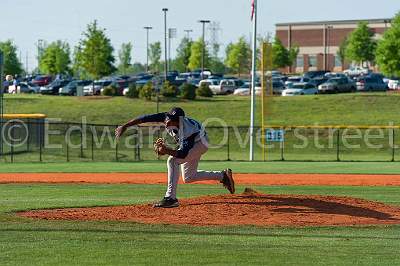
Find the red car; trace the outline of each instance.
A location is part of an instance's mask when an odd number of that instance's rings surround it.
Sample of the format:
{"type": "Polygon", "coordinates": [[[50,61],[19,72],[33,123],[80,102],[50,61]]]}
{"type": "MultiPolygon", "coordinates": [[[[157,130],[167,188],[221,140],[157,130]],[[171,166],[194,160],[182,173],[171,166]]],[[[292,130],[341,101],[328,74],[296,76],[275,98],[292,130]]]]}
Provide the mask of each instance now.
{"type": "Polygon", "coordinates": [[[52,81],[52,77],[48,75],[39,75],[41,76],[37,76],[32,82],[34,85],[41,86],[45,86],[51,83],[52,81]]]}

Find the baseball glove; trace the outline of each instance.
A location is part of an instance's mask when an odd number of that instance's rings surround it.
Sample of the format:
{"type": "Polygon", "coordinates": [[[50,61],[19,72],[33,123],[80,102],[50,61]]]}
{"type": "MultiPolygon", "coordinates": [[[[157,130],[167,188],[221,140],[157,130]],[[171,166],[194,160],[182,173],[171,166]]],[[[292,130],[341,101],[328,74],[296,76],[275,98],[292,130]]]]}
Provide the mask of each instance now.
{"type": "Polygon", "coordinates": [[[165,140],[163,138],[159,138],[154,144],[154,150],[158,157],[159,156],[165,155],[165,154],[160,152],[160,148],[164,146],[165,146],[165,140]]]}

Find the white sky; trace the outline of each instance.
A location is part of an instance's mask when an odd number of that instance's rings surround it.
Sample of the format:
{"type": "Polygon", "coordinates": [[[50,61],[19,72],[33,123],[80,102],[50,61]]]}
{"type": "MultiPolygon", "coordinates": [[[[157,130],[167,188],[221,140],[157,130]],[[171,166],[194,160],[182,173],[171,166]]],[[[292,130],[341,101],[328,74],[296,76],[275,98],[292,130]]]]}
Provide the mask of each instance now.
{"type": "MultiPolygon", "coordinates": [[[[39,38],[51,42],[59,39],[69,42],[72,47],[76,45],[87,24],[97,19],[101,27],[106,28],[106,32],[117,52],[123,42],[133,42],[133,61],[145,62],[146,40],[144,26],[153,26],[150,36],[151,42],[163,41],[163,7],[169,8],[168,17],[168,27],[177,28],[178,38],[172,43],[173,53],[184,33],[184,29],[192,29],[191,37],[198,39],[201,35],[201,25],[196,21],[203,19],[219,22],[221,29],[218,36],[222,51],[228,43],[236,40],[241,36],[249,36],[251,31],[250,10],[251,0],[149,0],[145,1],[131,0],[0,0],[0,42],[10,38],[17,44],[22,57],[22,61],[25,65],[27,52],[29,69],[33,69],[37,64],[36,57],[37,53],[35,44],[39,38]]],[[[393,17],[396,12],[400,11],[400,0],[382,0],[378,1],[368,0],[304,0],[300,1],[288,0],[273,1],[269,0],[258,0],[259,6],[259,34],[266,35],[275,31],[274,24],[282,22],[289,22],[323,20],[360,19],[385,18],[393,17]]]]}

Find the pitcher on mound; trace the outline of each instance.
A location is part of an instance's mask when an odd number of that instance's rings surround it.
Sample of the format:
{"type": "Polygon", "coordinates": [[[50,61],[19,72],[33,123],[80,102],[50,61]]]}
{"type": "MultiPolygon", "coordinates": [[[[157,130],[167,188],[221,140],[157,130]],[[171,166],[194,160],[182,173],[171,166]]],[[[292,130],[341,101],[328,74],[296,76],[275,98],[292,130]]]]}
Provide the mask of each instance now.
{"type": "Polygon", "coordinates": [[[168,178],[168,187],[164,198],[158,203],[153,206],[157,208],[169,208],[178,207],[179,203],[176,195],[178,182],[181,171],[184,182],[189,183],[208,180],[217,180],[221,182],[225,188],[227,188],[232,195],[236,191],[231,169],[227,169],[223,171],[204,171],[198,170],[198,164],[202,155],[208,151],[208,139],[207,134],[203,126],[197,121],[185,116],[185,112],[180,107],[175,107],[168,112],[149,115],[144,115],[130,121],[116,129],[115,134],[117,139],[125,132],[127,128],[144,123],[163,123],[168,134],[175,140],[178,145],[178,149],[172,149],[167,147],[163,139],[158,139],[154,145],[155,152],[159,155],[169,155],[167,162],[168,178]]]}

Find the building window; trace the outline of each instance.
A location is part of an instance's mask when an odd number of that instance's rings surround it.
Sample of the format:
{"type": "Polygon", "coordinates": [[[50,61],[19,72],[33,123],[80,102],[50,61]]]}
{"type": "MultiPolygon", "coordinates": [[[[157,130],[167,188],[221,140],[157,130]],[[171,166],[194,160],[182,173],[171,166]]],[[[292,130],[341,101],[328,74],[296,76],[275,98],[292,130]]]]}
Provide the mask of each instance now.
{"type": "Polygon", "coordinates": [[[315,55],[310,55],[309,58],[309,66],[312,67],[317,67],[317,56],[315,55]]]}
{"type": "Polygon", "coordinates": [[[299,56],[298,56],[296,60],[296,67],[301,68],[305,67],[304,66],[304,59],[303,55],[299,56]]]}
{"type": "Polygon", "coordinates": [[[335,58],[335,67],[342,67],[342,61],[340,57],[336,55],[335,58]]]}

